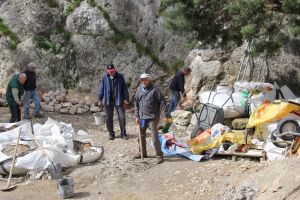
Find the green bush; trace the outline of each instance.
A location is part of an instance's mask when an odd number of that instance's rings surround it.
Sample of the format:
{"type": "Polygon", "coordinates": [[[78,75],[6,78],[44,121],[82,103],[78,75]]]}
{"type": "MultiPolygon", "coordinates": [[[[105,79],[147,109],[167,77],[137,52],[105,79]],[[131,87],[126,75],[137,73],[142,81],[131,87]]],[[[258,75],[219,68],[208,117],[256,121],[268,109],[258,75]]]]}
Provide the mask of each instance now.
{"type": "Polygon", "coordinates": [[[68,16],[70,14],[79,6],[82,1],[83,0],[72,0],[67,6],[65,10],[64,11],[65,16],[68,16]]]}
{"type": "Polygon", "coordinates": [[[20,40],[16,34],[10,30],[10,29],[5,23],[4,25],[3,19],[0,18],[0,32],[4,35],[9,37],[10,41],[9,45],[10,49],[14,50],[21,41],[20,40]]]}
{"type": "Polygon", "coordinates": [[[47,50],[51,50],[52,53],[56,55],[60,53],[61,51],[61,47],[60,45],[56,45],[50,42],[46,37],[42,36],[35,35],[33,38],[33,39],[35,42],[38,48],[44,49],[47,50]]]}
{"type": "Polygon", "coordinates": [[[52,44],[47,40],[48,39],[42,36],[36,36],[38,35],[34,36],[33,40],[35,41],[38,47],[43,49],[48,50],[52,48],[52,44]]]}
{"type": "Polygon", "coordinates": [[[161,0],[161,14],[163,17],[163,25],[168,29],[174,33],[185,36],[192,36],[191,38],[201,42],[201,47],[220,47],[229,50],[241,45],[244,40],[249,41],[253,41],[254,48],[256,52],[252,52],[258,55],[258,52],[262,53],[266,52],[270,56],[274,55],[283,45],[282,39],[278,39],[283,33],[287,37],[297,36],[300,32],[300,17],[300,0],[280,0],[276,1],[272,0],[209,0],[161,0]],[[285,32],[288,28],[290,33],[285,32]]]}
{"type": "Polygon", "coordinates": [[[296,37],[300,35],[300,26],[291,26],[290,29],[291,34],[295,37],[296,37]]]}

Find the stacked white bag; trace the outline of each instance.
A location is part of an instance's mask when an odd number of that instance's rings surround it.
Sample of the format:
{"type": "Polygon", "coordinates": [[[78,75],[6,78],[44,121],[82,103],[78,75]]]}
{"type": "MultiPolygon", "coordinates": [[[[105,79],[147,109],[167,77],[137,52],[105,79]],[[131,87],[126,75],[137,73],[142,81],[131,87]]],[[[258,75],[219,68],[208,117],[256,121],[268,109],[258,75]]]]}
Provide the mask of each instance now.
{"type": "Polygon", "coordinates": [[[224,109],[224,115],[225,119],[231,118],[235,118],[244,116],[246,114],[247,102],[247,97],[243,96],[242,92],[233,92],[233,88],[229,86],[218,86],[216,91],[209,92],[209,91],[204,92],[200,93],[199,98],[201,103],[210,103],[216,105],[224,109]]]}

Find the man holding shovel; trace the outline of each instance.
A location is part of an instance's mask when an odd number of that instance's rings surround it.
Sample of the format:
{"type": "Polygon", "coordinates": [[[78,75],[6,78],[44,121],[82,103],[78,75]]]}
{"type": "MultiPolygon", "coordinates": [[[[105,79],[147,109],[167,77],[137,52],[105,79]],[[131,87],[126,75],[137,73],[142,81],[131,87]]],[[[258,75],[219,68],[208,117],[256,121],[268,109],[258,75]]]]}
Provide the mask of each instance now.
{"type": "Polygon", "coordinates": [[[170,113],[176,110],[176,107],[180,104],[181,106],[181,96],[185,97],[185,76],[186,76],[190,75],[191,71],[192,70],[188,67],[184,67],[183,69],[177,72],[172,80],[170,85],[171,95],[171,100],[169,108],[169,113],[170,113]]]}
{"type": "Polygon", "coordinates": [[[165,99],[160,90],[160,89],[152,84],[150,74],[142,74],[140,78],[141,78],[141,83],[137,90],[135,98],[135,111],[136,123],[139,124],[140,131],[139,144],[140,144],[139,149],[140,153],[133,157],[136,159],[143,158],[147,158],[146,141],[146,131],[149,126],[151,129],[151,135],[153,144],[155,148],[157,159],[157,164],[163,163],[163,154],[161,150],[161,146],[158,135],[158,126],[160,118],[160,112],[161,106],[164,113],[164,117],[167,118],[167,108],[165,99]]]}
{"type": "Polygon", "coordinates": [[[102,101],[104,98],[104,103],[106,114],[106,125],[109,132],[109,140],[115,140],[115,134],[113,124],[114,109],[115,107],[118,115],[121,132],[121,138],[128,141],[128,137],[126,133],[126,123],[125,108],[129,103],[129,95],[127,86],[123,75],[117,72],[113,64],[109,64],[107,67],[107,74],[105,74],[100,82],[98,92],[98,105],[101,109],[103,106],[102,101]]]}
{"type": "Polygon", "coordinates": [[[21,121],[21,112],[20,108],[22,105],[21,97],[24,93],[24,83],[26,82],[27,78],[26,74],[22,73],[19,74],[15,75],[14,75],[8,84],[6,94],[6,98],[9,108],[11,115],[10,123],[14,123],[20,121],[21,121]]]}

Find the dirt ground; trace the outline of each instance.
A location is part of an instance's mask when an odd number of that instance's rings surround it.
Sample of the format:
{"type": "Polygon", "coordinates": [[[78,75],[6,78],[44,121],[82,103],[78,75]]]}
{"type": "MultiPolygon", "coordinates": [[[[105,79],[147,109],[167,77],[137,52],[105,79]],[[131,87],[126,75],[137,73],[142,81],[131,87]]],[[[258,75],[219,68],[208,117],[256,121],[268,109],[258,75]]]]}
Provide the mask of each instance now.
{"type": "MultiPolygon", "coordinates": [[[[253,161],[247,161],[241,160],[236,162],[224,159],[215,159],[205,162],[195,162],[179,157],[166,158],[165,162],[159,165],[155,165],[155,159],[150,157],[143,164],[138,160],[133,160],[133,155],[137,153],[138,145],[136,140],[137,134],[137,128],[132,120],[132,116],[128,114],[127,132],[130,138],[127,142],[119,138],[110,142],[105,128],[100,128],[94,125],[94,120],[91,113],[76,116],[46,113],[46,118],[33,121],[42,123],[50,117],[56,120],[72,124],[76,131],[81,129],[87,131],[90,135],[95,143],[104,147],[104,155],[100,161],[90,164],[80,165],[76,167],[68,169],[64,172],[65,177],[75,179],[75,196],[70,199],[129,200],[162,200],[167,199],[180,200],[184,199],[191,200],[205,199],[209,200],[220,199],[234,199],[238,200],[259,199],[299,199],[300,192],[300,159],[290,159],[286,161],[278,161],[273,163],[265,162],[261,163],[253,161]]],[[[27,180],[20,182],[16,190],[9,192],[0,192],[0,199],[11,200],[41,199],[48,200],[60,199],[56,187],[56,181],[52,180],[27,180]]],[[[8,108],[0,108],[0,122],[6,122],[9,118],[8,108]]],[[[148,144],[149,155],[154,157],[154,151],[148,144]]],[[[0,184],[0,188],[5,186],[5,179],[1,179],[0,184]]],[[[116,133],[119,134],[119,128],[116,126],[116,133]]],[[[14,181],[20,180],[20,178],[15,178],[14,181]]]]}

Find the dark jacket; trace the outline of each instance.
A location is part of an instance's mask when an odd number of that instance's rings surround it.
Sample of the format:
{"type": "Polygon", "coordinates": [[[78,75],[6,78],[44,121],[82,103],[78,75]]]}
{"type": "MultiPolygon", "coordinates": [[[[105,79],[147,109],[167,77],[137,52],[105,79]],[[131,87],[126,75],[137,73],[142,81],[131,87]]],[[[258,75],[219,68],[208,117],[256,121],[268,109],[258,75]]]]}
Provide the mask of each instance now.
{"type": "Polygon", "coordinates": [[[21,100],[21,96],[23,95],[24,91],[24,90],[22,83],[21,85],[18,79],[19,77],[19,75],[13,75],[12,79],[9,82],[7,88],[6,95],[6,99],[9,106],[17,106],[17,102],[14,99],[12,89],[18,89],[19,92],[18,93],[19,100],[21,100]]]}
{"type": "Polygon", "coordinates": [[[114,88],[112,88],[113,95],[113,99],[111,99],[111,87],[110,78],[109,74],[104,75],[99,84],[98,93],[98,100],[101,101],[104,99],[105,106],[109,106],[111,102],[115,102],[113,103],[117,106],[119,106],[123,105],[124,100],[130,101],[129,100],[129,95],[127,86],[124,78],[123,75],[117,72],[116,73],[114,79],[113,78],[114,84],[113,82],[114,88]]]}
{"type": "Polygon", "coordinates": [[[185,90],[184,88],[185,80],[184,73],[183,75],[182,71],[177,71],[175,75],[170,84],[170,88],[171,90],[181,92],[181,94],[183,94],[185,90]]]}
{"type": "Polygon", "coordinates": [[[34,72],[32,72],[28,70],[24,71],[25,75],[26,73],[27,79],[25,83],[24,86],[25,91],[33,91],[37,88],[36,83],[36,73],[34,72]]]}
{"type": "Polygon", "coordinates": [[[162,106],[164,117],[167,117],[167,110],[166,101],[159,88],[151,84],[148,88],[144,89],[143,86],[140,85],[137,90],[135,97],[135,116],[140,118],[141,119],[150,119],[159,118],[160,116],[160,110],[162,106]]]}

